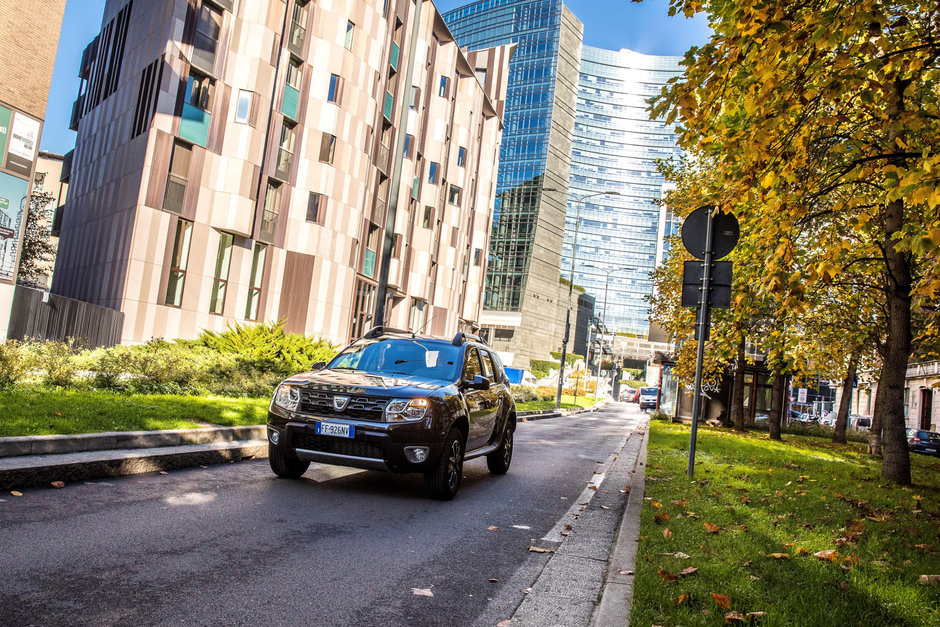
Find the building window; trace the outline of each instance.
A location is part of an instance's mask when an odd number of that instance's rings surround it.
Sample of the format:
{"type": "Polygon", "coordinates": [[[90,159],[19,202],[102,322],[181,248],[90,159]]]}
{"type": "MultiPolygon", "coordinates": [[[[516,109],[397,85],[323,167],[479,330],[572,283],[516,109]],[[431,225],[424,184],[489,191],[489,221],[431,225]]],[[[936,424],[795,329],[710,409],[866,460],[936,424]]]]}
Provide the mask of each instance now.
{"type": "Polygon", "coordinates": [[[277,223],[279,212],[281,193],[281,184],[275,181],[268,180],[264,201],[261,225],[261,235],[269,239],[273,239],[276,233],[277,223]]]}
{"type": "Polygon", "coordinates": [[[323,133],[321,140],[321,144],[319,157],[319,161],[328,164],[333,164],[335,154],[336,136],[327,133],[323,133]]]}
{"type": "Polygon", "coordinates": [[[333,103],[339,103],[339,96],[341,80],[339,75],[331,74],[330,79],[327,98],[327,101],[333,103]]]}
{"type": "Polygon", "coordinates": [[[295,2],[292,10],[289,41],[289,46],[299,53],[302,49],[305,41],[305,35],[306,31],[305,27],[307,20],[308,9],[305,3],[295,2]]]}
{"type": "Polygon", "coordinates": [[[291,56],[287,68],[286,84],[299,91],[301,86],[303,69],[301,61],[291,56]]]}
{"type": "Polygon", "coordinates": [[[457,163],[458,167],[464,167],[466,159],[466,148],[462,147],[458,147],[458,154],[457,163]]]}
{"type": "Polygon", "coordinates": [[[437,183],[439,164],[435,162],[430,162],[429,168],[428,181],[431,184],[435,184],[437,183]]]}
{"type": "Polygon", "coordinates": [[[235,122],[242,123],[248,123],[251,115],[251,107],[253,99],[253,94],[251,91],[239,90],[237,100],[235,116],[235,122]]]}
{"type": "Polygon", "coordinates": [[[324,222],[325,214],[326,196],[322,194],[314,192],[310,192],[308,198],[306,217],[306,221],[322,225],[324,222]]]}
{"type": "Polygon", "coordinates": [[[377,287],[362,280],[357,281],[356,292],[351,330],[351,340],[360,337],[371,327],[375,305],[377,287]]]}
{"type": "Polygon", "coordinates": [[[413,153],[414,138],[411,134],[406,134],[404,143],[403,148],[403,155],[407,158],[411,158],[413,153]]]}
{"type": "Polygon", "coordinates": [[[186,275],[193,223],[187,220],[179,219],[176,224],[175,235],[169,275],[165,300],[165,304],[176,307],[181,306],[182,296],[186,275]]]}
{"type": "Polygon", "coordinates": [[[462,195],[462,189],[459,187],[451,184],[449,188],[448,195],[448,204],[456,206],[460,206],[462,195]]]}
{"type": "Polygon", "coordinates": [[[473,265],[476,266],[480,266],[482,258],[482,249],[478,248],[476,248],[474,252],[474,258],[473,265]]]}
{"type": "Polygon", "coordinates": [[[425,206],[424,211],[422,222],[422,228],[431,228],[432,223],[433,219],[433,206],[425,206]]]}
{"type": "Polygon", "coordinates": [[[233,241],[233,235],[228,233],[220,232],[219,244],[215,268],[213,285],[210,302],[210,313],[219,314],[223,313],[229,273],[233,241]]]}
{"type": "Polygon", "coordinates": [[[345,34],[345,40],[344,45],[346,49],[351,51],[353,46],[354,40],[354,36],[355,24],[351,21],[347,21],[346,29],[345,34]]]}
{"type": "Polygon", "coordinates": [[[427,302],[422,299],[413,298],[412,301],[409,317],[409,330],[415,332],[419,332],[423,331],[427,320],[427,302]]]}
{"type": "Polygon", "coordinates": [[[449,78],[442,75],[440,78],[439,88],[438,95],[447,99],[449,91],[449,78]]]}
{"type": "Polygon", "coordinates": [[[191,71],[187,85],[187,103],[196,108],[209,113],[214,91],[214,81],[208,77],[199,73],[191,71]]]}
{"type": "Polygon", "coordinates": [[[282,125],[280,137],[278,157],[276,167],[276,172],[278,176],[284,180],[289,179],[294,154],[297,131],[297,125],[285,118],[282,125]]]}
{"type": "Polygon", "coordinates": [[[182,213],[188,180],[188,175],[192,153],[192,147],[182,142],[174,142],[163,205],[164,209],[178,214],[182,213]]]}
{"type": "Polygon", "coordinates": [[[245,319],[253,321],[258,319],[259,304],[261,299],[262,283],[266,253],[266,245],[256,242],[253,253],[245,315],[245,319]]]}
{"type": "Polygon", "coordinates": [[[370,224],[368,228],[368,234],[366,240],[366,248],[363,263],[363,274],[370,277],[374,277],[378,250],[379,250],[379,237],[380,231],[379,227],[370,224]]]}
{"type": "Polygon", "coordinates": [[[420,95],[421,91],[419,87],[415,86],[411,86],[409,106],[410,109],[417,109],[417,104],[420,100],[420,95]]]}
{"type": "Polygon", "coordinates": [[[222,21],[222,12],[207,2],[202,2],[198,15],[193,42],[193,49],[192,60],[193,64],[209,73],[213,72],[221,29],[222,21]]]}

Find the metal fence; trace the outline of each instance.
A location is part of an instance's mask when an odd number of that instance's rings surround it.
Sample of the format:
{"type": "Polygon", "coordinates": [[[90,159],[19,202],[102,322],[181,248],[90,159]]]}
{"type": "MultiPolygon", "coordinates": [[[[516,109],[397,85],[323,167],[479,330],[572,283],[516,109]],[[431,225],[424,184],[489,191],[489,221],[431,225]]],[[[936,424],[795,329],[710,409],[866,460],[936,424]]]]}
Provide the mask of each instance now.
{"type": "Polygon", "coordinates": [[[83,346],[89,348],[120,344],[124,317],[123,313],[116,310],[22,286],[16,286],[14,296],[8,335],[8,339],[24,340],[29,339],[54,340],[61,341],[72,337],[83,346]]]}

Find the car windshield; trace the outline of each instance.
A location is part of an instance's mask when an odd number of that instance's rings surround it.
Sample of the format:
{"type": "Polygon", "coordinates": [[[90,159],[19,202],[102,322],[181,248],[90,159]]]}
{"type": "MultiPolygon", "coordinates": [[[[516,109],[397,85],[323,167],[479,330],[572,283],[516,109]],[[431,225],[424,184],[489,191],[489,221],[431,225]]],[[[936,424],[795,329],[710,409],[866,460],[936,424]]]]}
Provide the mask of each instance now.
{"type": "Polygon", "coordinates": [[[457,373],[460,362],[460,348],[451,344],[417,339],[388,339],[376,341],[361,341],[351,345],[333,359],[328,366],[329,369],[368,372],[374,374],[415,376],[453,381],[457,379],[457,373]]]}
{"type": "Polygon", "coordinates": [[[658,388],[654,387],[646,387],[642,388],[640,393],[643,395],[651,396],[652,395],[657,395],[658,391],[658,388]]]}

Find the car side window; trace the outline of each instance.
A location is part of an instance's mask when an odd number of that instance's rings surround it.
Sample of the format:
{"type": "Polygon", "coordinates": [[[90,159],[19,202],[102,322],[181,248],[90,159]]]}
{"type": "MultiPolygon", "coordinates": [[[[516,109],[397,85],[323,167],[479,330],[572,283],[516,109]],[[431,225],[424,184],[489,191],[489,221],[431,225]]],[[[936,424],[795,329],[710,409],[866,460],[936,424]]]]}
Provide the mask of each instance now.
{"type": "Polygon", "coordinates": [[[482,375],[482,370],[481,365],[477,351],[475,347],[468,347],[466,354],[463,380],[472,381],[473,378],[478,375],[482,375]]]}
{"type": "Polygon", "coordinates": [[[481,359],[481,363],[483,375],[492,382],[495,382],[494,373],[491,360],[487,351],[480,349],[478,349],[481,359]]]}

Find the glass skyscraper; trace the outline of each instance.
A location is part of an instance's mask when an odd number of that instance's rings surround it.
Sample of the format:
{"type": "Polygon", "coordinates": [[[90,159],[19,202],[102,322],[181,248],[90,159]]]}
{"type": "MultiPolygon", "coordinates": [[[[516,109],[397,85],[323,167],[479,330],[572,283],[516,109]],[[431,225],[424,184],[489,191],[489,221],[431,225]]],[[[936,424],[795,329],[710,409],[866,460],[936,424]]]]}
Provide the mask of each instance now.
{"type": "Polygon", "coordinates": [[[583,45],[581,59],[564,246],[562,256],[562,277],[570,274],[578,198],[599,192],[614,191],[620,195],[594,196],[581,203],[573,282],[597,298],[597,311],[610,330],[634,333],[645,337],[649,328],[647,299],[653,288],[650,274],[663,256],[663,240],[676,229],[670,212],[658,202],[664,193],[665,179],[657,171],[656,160],[679,155],[674,129],[663,122],[649,120],[647,99],[658,94],[670,78],[681,74],[680,57],[646,55],[629,50],[612,51],[583,45]]]}

